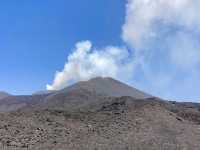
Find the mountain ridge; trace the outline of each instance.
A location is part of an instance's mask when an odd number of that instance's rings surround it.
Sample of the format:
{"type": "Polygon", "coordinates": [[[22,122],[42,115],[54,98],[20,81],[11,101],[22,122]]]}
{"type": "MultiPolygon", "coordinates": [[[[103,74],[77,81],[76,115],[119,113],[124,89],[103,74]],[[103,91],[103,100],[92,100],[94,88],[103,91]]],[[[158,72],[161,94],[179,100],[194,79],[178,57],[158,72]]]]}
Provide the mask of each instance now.
{"type": "Polygon", "coordinates": [[[6,92],[2,91],[0,91],[0,99],[2,99],[6,97],[10,96],[10,94],[6,92]]]}
{"type": "Polygon", "coordinates": [[[137,99],[143,99],[152,97],[152,96],[136,89],[132,87],[114,79],[106,77],[97,77],[91,79],[87,81],[81,81],[74,84],[54,93],[46,97],[44,105],[48,107],[54,108],[58,105],[60,109],[74,109],[82,107],[98,101],[100,101],[106,97],[115,97],[130,96],[137,99]]]}
{"type": "Polygon", "coordinates": [[[131,96],[135,98],[145,98],[152,97],[151,95],[141,91],[131,86],[114,79],[110,77],[96,77],[86,81],[81,81],[74,84],[61,90],[61,92],[66,92],[72,89],[76,89],[85,88],[90,91],[95,92],[98,94],[108,96],[120,97],[121,96],[131,96]]]}

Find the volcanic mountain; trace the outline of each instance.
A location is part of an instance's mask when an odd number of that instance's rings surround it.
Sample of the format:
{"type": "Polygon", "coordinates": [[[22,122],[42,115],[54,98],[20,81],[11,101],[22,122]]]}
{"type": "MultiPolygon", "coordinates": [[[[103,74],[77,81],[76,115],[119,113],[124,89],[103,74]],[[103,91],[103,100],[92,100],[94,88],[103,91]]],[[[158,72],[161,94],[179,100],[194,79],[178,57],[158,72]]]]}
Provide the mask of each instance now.
{"type": "Polygon", "coordinates": [[[105,96],[106,97],[116,97],[129,96],[138,99],[142,99],[152,97],[152,96],[127,85],[121,82],[111,78],[96,77],[87,81],[82,81],[68,87],[49,95],[49,96],[45,98],[45,106],[52,107],[50,108],[71,109],[79,109],[79,108],[84,106],[88,106],[92,104],[104,101],[105,96]]]}
{"type": "Polygon", "coordinates": [[[96,150],[100,149],[105,150],[173,150],[199,150],[200,144],[200,105],[193,103],[182,103],[166,101],[152,96],[129,86],[111,78],[103,78],[99,77],[86,81],[82,81],[58,91],[51,93],[40,93],[36,95],[26,96],[11,96],[1,99],[0,104],[0,109],[2,113],[0,113],[0,149],[13,150],[37,150],[42,149],[46,150],[51,149],[68,150],[96,150]]]}
{"type": "Polygon", "coordinates": [[[81,90],[86,90],[89,92],[96,93],[96,95],[107,96],[119,97],[124,96],[129,96],[140,99],[145,98],[151,97],[150,95],[136,89],[128,85],[116,80],[112,78],[106,77],[105,78],[101,77],[97,77],[95,78],[88,80],[90,81],[85,81],[79,82],[75,84],[60,91],[59,93],[67,93],[72,91],[81,90]]]}
{"type": "Polygon", "coordinates": [[[102,102],[105,97],[114,97],[129,96],[140,99],[145,98],[151,97],[151,96],[145,93],[127,85],[121,82],[111,78],[107,78],[97,77],[87,81],[82,81],[74,84],[59,91],[45,91],[37,92],[32,95],[18,96],[2,97],[2,99],[0,102],[0,112],[5,111],[15,111],[19,109],[26,108],[33,108],[33,107],[37,109],[43,108],[62,109],[79,109],[80,107],[87,106],[101,100],[102,102]]]}

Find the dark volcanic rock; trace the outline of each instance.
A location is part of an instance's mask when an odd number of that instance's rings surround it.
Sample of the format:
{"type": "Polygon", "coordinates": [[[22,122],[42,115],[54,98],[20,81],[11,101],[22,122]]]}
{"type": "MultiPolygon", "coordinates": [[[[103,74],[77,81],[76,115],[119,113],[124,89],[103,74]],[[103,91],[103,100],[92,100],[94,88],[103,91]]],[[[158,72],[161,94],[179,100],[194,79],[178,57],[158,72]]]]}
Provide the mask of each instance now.
{"type": "Polygon", "coordinates": [[[114,97],[129,96],[140,99],[152,97],[152,96],[127,85],[111,78],[106,78],[99,77],[86,81],[79,82],[62,90],[55,93],[45,98],[45,106],[54,108],[59,109],[69,109],[67,110],[79,109],[79,108],[101,100],[105,98],[106,97],[114,97]]]}
{"type": "Polygon", "coordinates": [[[9,96],[4,98],[0,100],[0,112],[8,112],[15,111],[21,109],[33,108],[39,106],[43,101],[46,96],[49,96],[47,95],[37,95],[33,96],[9,96]]]}
{"type": "Polygon", "coordinates": [[[185,119],[193,122],[200,125],[200,104],[198,103],[183,103],[171,102],[172,106],[170,109],[171,111],[175,113],[179,116],[185,119]]]}
{"type": "Polygon", "coordinates": [[[199,104],[168,102],[148,95],[113,79],[109,78],[96,78],[85,82],[80,82],[62,90],[53,93],[28,96],[10,96],[0,100],[0,149],[11,150],[50,150],[101,150],[199,150],[200,146],[200,109],[199,104]]]}
{"type": "Polygon", "coordinates": [[[112,97],[131,96],[135,98],[146,98],[151,97],[151,96],[145,93],[127,85],[111,78],[106,78],[99,77],[86,81],[79,82],[73,85],[63,89],[59,91],[54,91],[48,92],[50,91],[40,92],[32,95],[22,96],[12,96],[6,97],[1,101],[0,102],[0,112],[5,112],[13,111],[24,108],[34,108],[38,109],[42,108],[46,108],[50,107],[54,109],[69,109],[71,110],[78,109],[84,105],[88,105],[105,97],[112,97]]]}
{"type": "Polygon", "coordinates": [[[67,93],[73,90],[73,91],[76,90],[84,89],[93,93],[96,93],[97,95],[106,96],[118,97],[125,96],[130,96],[136,98],[145,98],[152,97],[152,96],[132,87],[114,79],[107,77],[106,78],[100,77],[96,77],[98,78],[94,78],[88,81],[85,81],[79,82],[75,84],[60,91],[60,93],[67,93]]]}
{"type": "Polygon", "coordinates": [[[187,149],[198,150],[200,146],[199,139],[200,141],[200,126],[183,118],[172,112],[169,108],[168,103],[158,99],[136,99],[129,97],[118,97],[120,98],[109,97],[103,101],[92,105],[92,112],[90,107],[85,107],[81,110],[72,112],[67,110],[55,110],[49,109],[33,111],[33,110],[20,111],[9,113],[0,114],[0,149],[7,149],[11,150],[13,149],[22,150],[28,149],[32,150],[47,149],[72,150],[70,149],[81,150],[95,149],[124,150],[150,150],[148,149],[157,150],[178,150],[187,149]]]}

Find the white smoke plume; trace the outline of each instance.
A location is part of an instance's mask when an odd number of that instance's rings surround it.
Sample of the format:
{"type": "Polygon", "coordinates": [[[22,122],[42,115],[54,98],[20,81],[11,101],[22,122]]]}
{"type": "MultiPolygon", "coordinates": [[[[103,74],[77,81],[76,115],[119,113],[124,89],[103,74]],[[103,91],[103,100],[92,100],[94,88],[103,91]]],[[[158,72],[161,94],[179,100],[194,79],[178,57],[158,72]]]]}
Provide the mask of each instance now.
{"type": "MultiPolygon", "coordinates": [[[[122,36],[124,40],[130,45],[135,48],[137,55],[141,51],[147,50],[159,42],[164,42],[168,46],[168,52],[170,52],[173,60],[174,60],[174,56],[178,58],[177,62],[179,65],[181,60],[185,63],[183,59],[188,56],[192,64],[194,63],[193,58],[194,58],[196,63],[197,61],[194,54],[198,54],[199,57],[199,46],[195,36],[200,35],[200,15],[199,11],[200,7],[200,1],[196,0],[128,0],[126,21],[123,27],[123,32],[122,36]],[[179,55],[179,47],[183,43],[185,43],[184,49],[188,48],[187,50],[183,50],[185,54],[189,54],[182,58],[182,51],[179,55]],[[167,42],[170,38],[171,40],[167,42]],[[178,52],[173,52],[177,50],[178,52]]],[[[150,54],[153,51],[158,51],[158,49],[151,50],[150,54]]],[[[148,54],[148,52],[144,53],[142,55],[148,54]]]]}
{"type": "Polygon", "coordinates": [[[196,80],[199,74],[200,56],[200,42],[199,38],[200,34],[200,15],[199,11],[200,7],[200,1],[196,0],[128,0],[126,14],[126,21],[122,28],[123,28],[122,38],[127,44],[134,48],[135,61],[139,62],[145,79],[142,79],[146,82],[139,84],[147,90],[166,97],[174,97],[178,98],[177,94],[182,95],[180,91],[189,98],[193,95],[197,96],[194,89],[198,87],[200,79],[196,80]],[[193,81],[193,88],[191,87],[191,81],[193,81]],[[185,86],[180,86],[183,82],[185,86]]]}
{"type": "Polygon", "coordinates": [[[132,73],[133,68],[133,64],[132,63],[129,59],[130,54],[126,48],[122,48],[110,46],[106,47],[105,48],[101,50],[97,49],[92,49],[92,45],[90,41],[83,41],[76,44],[76,47],[73,53],[69,55],[66,63],[63,70],[60,72],[56,73],[54,81],[52,85],[47,85],[47,90],[56,90],[60,89],[73,82],[81,80],[86,80],[93,77],[100,76],[104,76],[102,77],[108,76],[118,78],[128,77],[128,75],[132,73]]]}
{"type": "Polygon", "coordinates": [[[53,90],[62,88],[72,82],[80,80],[85,80],[97,76],[109,76],[124,80],[125,79],[129,80],[131,83],[135,83],[147,91],[153,92],[158,95],[167,96],[175,95],[175,92],[180,93],[180,91],[188,92],[188,95],[194,95],[189,88],[191,84],[189,82],[195,79],[193,87],[197,87],[200,83],[199,73],[200,57],[200,12],[200,0],[127,0],[125,22],[122,28],[122,39],[130,48],[130,52],[125,48],[110,46],[111,47],[106,46],[102,49],[93,49],[90,41],[87,41],[78,43],[73,53],[69,55],[63,71],[56,73],[55,78],[52,85],[47,85],[47,90],[53,90]],[[183,82],[185,86],[181,87],[181,86],[170,88],[174,85],[178,85],[183,82]],[[177,80],[181,75],[179,74],[187,72],[182,79],[177,80]],[[135,79],[136,76],[143,76],[142,80],[135,79]],[[128,73],[130,77],[126,77],[128,73]]]}
{"type": "Polygon", "coordinates": [[[135,47],[140,47],[141,45],[145,46],[143,42],[152,38],[157,38],[155,37],[159,34],[156,32],[160,32],[160,28],[158,27],[162,25],[173,25],[177,27],[181,27],[183,29],[187,29],[187,31],[191,31],[195,30],[196,31],[200,29],[200,13],[198,13],[198,11],[200,7],[200,1],[196,0],[128,0],[127,9],[126,23],[123,27],[123,39],[128,43],[135,47]],[[159,24],[159,26],[157,26],[155,25],[159,24]]]}

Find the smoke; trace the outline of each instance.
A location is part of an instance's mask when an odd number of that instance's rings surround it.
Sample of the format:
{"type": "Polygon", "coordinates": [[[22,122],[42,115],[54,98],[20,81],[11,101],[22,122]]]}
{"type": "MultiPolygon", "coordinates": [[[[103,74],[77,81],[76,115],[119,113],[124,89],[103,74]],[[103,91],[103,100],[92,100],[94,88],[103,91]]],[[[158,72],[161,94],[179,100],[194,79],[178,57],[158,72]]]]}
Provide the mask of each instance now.
{"type": "MultiPolygon", "coordinates": [[[[181,30],[194,31],[199,31],[200,19],[200,15],[198,11],[200,7],[200,1],[196,0],[128,0],[127,9],[126,23],[123,27],[123,39],[128,43],[135,47],[139,47],[144,46],[144,42],[148,41],[153,38],[153,39],[159,36],[159,33],[161,29],[160,26],[169,26],[177,28],[181,28],[181,30]]],[[[170,28],[165,28],[168,29],[170,28]]]]}
{"type": "Polygon", "coordinates": [[[123,32],[122,37],[124,41],[130,45],[135,48],[135,52],[137,55],[142,55],[142,57],[148,57],[145,55],[151,56],[160,51],[159,49],[162,48],[165,52],[175,64],[180,65],[182,68],[185,63],[185,67],[188,67],[190,62],[192,67],[195,63],[199,63],[199,47],[200,47],[198,38],[200,34],[200,13],[197,12],[200,8],[200,1],[194,0],[132,0],[128,0],[126,17],[126,21],[123,27],[123,32]],[[183,55],[183,53],[186,54],[188,55],[183,55]],[[160,46],[159,48],[155,46],[160,46]]]}
{"type": "Polygon", "coordinates": [[[128,0],[126,14],[126,21],[122,28],[123,29],[122,38],[128,45],[134,48],[135,61],[140,63],[143,77],[141,81],[137,81],[138,85],[144,89],[161,96],[173,98],[184,98],[179,95],[183,95],[190,99],[192,95],[196,95],[192,98],[197,98],[198,93],[194,93],[195,89],[191,87],[191,80],[194,88],[198,87],[200,79],[198,76],[199,75],[200,55],[200,42],[199,38],[200,34],[200,15],[198,12],[200,8],[200,1],[196,0],[128,0]],[[183,84],[184,82],[184,86],[179,86],[183,84]]]}
{"type": "Polygon", "coordinates": [[[72,54],[69,55],[66,63],[63,70],[61,72],[57,72],[55,76],[55,78],[52,85],[47,85],[47,90],[56,90],[60,89],[73,82],[81,80],[86,80],[92,78],[92,77],[101,76],[103,77],[108,76],[121,79],[126,78],[130,75],[133,70],[133,64],[129,57],[130,55],[127,49],[122,47],[116,47],[110,46],[106,47],[103,49],[92,49],[92,45],[90,41],[81,41],[83,42],[78,42],[75,49],[72,54]]]}
{"type": "Polygon", "coordinates": [[[193,80],[193,86],[197,88],[200,83],[199,71],[200,61],[200,12],[200,1],[196,0],[127,0],[125,22],[122,28],[122,39],[127,45],[123,47],[130,47],[129,51],[127,48],[111,46],[107,46],[102,49],[93,49],[90,41],[81,42],[77,43],[74,52],[69,55],[63,71],[56,73],[55,78],[52,85],[47,85],[48,90],[60,89],[72,82],[80,80],[85,80],[97,76],[110,76],[122,80],[127,80],[131,83],[133,83],[139,87],[156,95],[168,97],[178,97],[176,93],[184,92],[185,96],[198,94],[194,93],[194,90],[188,88],[193,80]],[[183,82],[185,86],[180,86],[183,82]]]}

